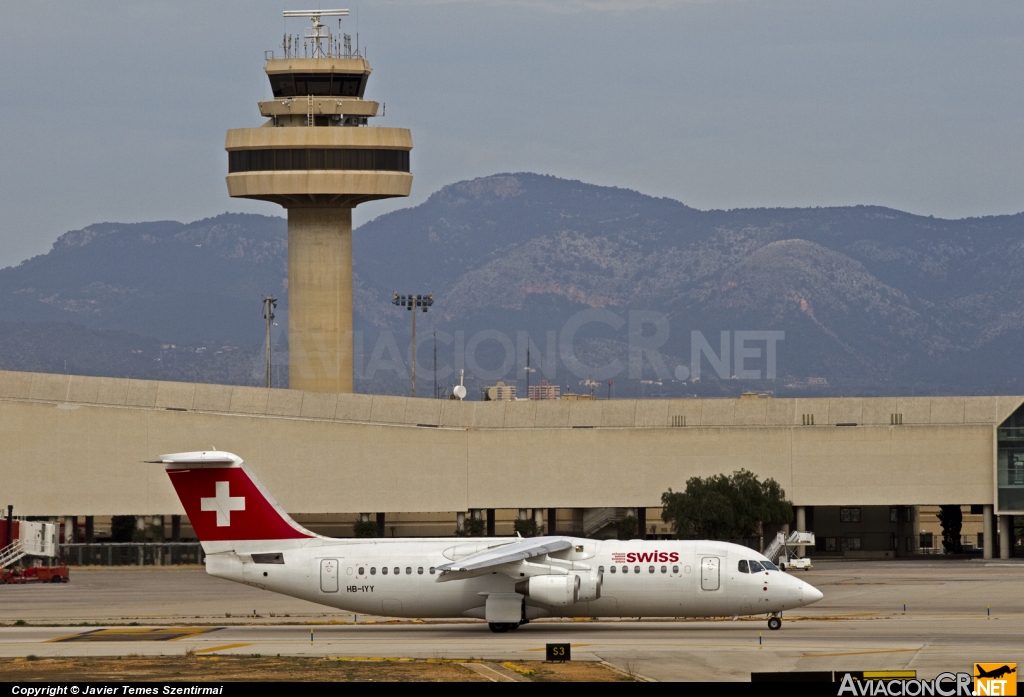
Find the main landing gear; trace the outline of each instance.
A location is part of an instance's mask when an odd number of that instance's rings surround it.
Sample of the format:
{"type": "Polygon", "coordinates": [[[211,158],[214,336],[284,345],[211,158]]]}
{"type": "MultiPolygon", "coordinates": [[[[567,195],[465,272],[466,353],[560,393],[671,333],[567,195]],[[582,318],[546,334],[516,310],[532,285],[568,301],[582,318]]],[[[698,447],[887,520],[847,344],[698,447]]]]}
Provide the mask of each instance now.
{"type": "Polygon", "coordinates": [[[495,633],[504,633],[514,629],[518,629],[519,623],[493,623],[492,621],[489,625],[490,630],[495,633]]]}
{"type": "Polygon", "coordinates": [[[768,626],[770,630],[779,630],[782,625],[782,621],[780,617],[776,616],[771,616],[768,620],[768,626]]]}

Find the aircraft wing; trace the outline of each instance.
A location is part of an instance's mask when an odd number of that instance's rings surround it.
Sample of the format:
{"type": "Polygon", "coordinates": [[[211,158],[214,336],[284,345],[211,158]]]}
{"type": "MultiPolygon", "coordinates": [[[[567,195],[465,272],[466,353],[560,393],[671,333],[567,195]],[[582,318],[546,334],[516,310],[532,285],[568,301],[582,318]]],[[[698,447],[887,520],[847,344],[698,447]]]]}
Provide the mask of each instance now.
{"type": "Polygon", "coordinates": [[[526,538],[510,544],[476,553],[455,561],[440,565],[436,568],[444,572],[470,572],[518,561],[570,548],[574,545],[568,538],[552,537],[544,537],[526,538]]]}

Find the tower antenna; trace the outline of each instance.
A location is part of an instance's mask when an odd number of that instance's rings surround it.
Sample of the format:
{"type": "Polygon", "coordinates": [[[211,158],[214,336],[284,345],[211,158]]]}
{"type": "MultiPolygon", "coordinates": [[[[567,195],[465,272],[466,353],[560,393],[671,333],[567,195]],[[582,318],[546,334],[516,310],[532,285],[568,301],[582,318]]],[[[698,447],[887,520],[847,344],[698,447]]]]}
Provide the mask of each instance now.
{"type": "Polygon", "coordinates": [[[305,38],[309,41],[313,58],[322,58],[329,57],[333,38],[329,27],[320,22],[321,17],[341,16],[348,16],[350,13],[348,9],[336,9],[332,10],[285,10],[282,15],[286,18],[308,18],[312,20],[312,27],[307,28],[305,32],[305,38]],[[323,42],[327,43],[327,52],[324,51],[323,42]]]}

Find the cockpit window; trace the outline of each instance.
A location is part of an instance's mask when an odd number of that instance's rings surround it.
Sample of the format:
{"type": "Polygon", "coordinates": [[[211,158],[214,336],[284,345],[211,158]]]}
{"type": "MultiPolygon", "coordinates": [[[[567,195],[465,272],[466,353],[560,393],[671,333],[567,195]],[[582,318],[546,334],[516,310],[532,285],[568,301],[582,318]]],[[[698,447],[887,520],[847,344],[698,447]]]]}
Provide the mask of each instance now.
{"type": "Polygon", "coordinates": [[[739,560],[738,565],[738,571],[742,573],[749,573],[748,564],[746,560],[739,560]]]}
{"type": "Polygon", "coordinates": [[[768,561],[762,561],[761,564],[766,570],[771,570],[778,571],[779,569],[772,563],[768,561]]]}
{"type": "Polygon", "coordinates": [[[763,566],[758,561],[754,560],[749,561],[750,572],[755,573],[760,572],[765,570],[763,566]]]}

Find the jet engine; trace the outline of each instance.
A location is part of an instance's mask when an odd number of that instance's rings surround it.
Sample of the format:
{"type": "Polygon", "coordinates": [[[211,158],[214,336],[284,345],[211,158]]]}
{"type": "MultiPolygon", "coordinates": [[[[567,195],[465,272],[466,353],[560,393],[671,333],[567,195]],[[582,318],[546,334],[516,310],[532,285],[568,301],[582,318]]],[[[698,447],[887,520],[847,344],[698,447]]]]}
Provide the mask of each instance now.
{"type": "Polygon", "coordinates": [[[579,599],[581,582],[579,577],[573,573],[568,575],[552,575],[534,576],[516,583],[515,592],[530,597],[541,603],[554,606],[565,606],[573,604],[579,599]]]}
{"type": "Polygon", "coordinates": [[[603,580],[603,573],[592,569],[588,574],[578,576],[580,581],[577,600],[580,602],[588,602],[600,599],[603,580]]]}

